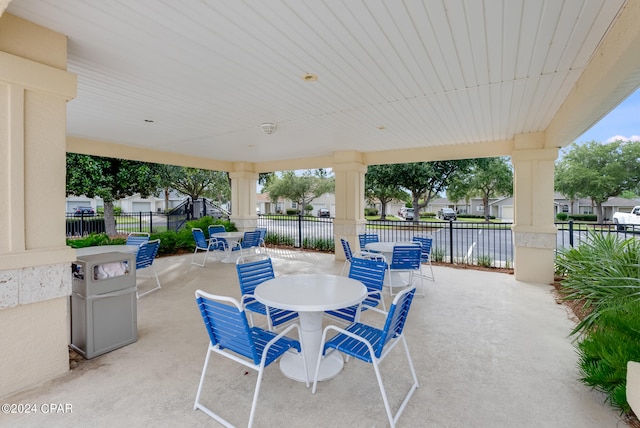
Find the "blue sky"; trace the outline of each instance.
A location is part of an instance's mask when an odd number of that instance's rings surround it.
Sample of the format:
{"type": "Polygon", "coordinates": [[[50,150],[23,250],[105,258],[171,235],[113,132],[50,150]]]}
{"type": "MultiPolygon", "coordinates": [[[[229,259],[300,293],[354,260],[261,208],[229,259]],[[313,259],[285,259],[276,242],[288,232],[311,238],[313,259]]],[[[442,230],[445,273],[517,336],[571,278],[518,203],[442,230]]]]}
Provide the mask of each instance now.
{"type": "Polygon", "coordinates": [[[640,88],[633,93],[606,116],[604,117],[590,129],[575,140],[579,143],[591,141],[608,142],[616,140],[629,140],[640,141],[640,88]]]}

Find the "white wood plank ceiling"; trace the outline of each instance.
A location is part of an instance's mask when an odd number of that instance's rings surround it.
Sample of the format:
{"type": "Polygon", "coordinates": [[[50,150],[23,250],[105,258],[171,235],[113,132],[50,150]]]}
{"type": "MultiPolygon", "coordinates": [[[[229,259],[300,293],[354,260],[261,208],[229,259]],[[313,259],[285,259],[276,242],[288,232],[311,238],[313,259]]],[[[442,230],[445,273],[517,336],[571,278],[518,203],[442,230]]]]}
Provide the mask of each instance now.
{"type": "Polygon", "coordinates": [[[220,160],[256,162],[325,156],[340,150],[373,151],[510,140],[517,134],[544,131],[576,82],[626,1],[622,0],[279,0],[257,1],[223,0],[13,0],[6,11],[69,36],[68,69],[78,75],[78,96],[68,104],[68,135],[220,160]],[[277,123],[276,132],[267,136],[259,126],[264,122],[277,123]],[[306,72],[318,75],[318,81],[304,81],[306,72]]]}

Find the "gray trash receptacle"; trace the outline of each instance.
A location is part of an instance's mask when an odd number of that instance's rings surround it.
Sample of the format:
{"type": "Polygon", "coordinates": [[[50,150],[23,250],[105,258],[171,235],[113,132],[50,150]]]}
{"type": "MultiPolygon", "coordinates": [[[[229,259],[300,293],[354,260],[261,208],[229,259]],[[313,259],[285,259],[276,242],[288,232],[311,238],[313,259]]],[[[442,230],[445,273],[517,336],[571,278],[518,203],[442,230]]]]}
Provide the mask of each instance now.
{"type": "Polygon", "coordinates": [[[109,252],[81,257],[72,265],[73,276],[71,302],[71,347],[85,358],[90,359],[137,341],[137,311],[135,261],[135,255],[117,252],[109,252]]]}

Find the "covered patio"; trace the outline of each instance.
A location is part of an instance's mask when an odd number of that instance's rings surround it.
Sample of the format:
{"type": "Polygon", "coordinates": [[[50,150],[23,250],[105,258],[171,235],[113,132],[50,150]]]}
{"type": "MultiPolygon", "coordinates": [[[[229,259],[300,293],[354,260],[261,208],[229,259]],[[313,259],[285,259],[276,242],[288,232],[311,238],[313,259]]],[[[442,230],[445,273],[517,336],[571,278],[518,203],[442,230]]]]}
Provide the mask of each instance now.
{"type": "MultiPolygon", "coordinates": [[[[578,382],[575,351],[567,335],[574,324],[564,306],[556,303],[551,286],[518,282],[510,274],[435,266],[436,282],[426,281],[427,296],[414,299],[406,332],[407,338],[421,386],[415,393],[397,424],[403,427],[566,427],[597,428],[626,426],[604,401],[604,396],[578,382]]],[[[216,423],[203,413],[192,409],[208,339],[193,296],[196,289],[239,297],[239,287],[234,265],[210,261],[203,268],[190,264],[190,255],[159,258],[155,263],[164,288],[138,301],[138,341],[92,360],[79,360],[69,374],[3,400],[10,403],[71,404],[72,413],[48,414],[0,415],[0,425],[27,427],[178,426],[208,426],[216,423]]],[[[266,369],[254,426],[311,427],[323,426],[358,427],[387,426],[387,421],[372,367],[352,359],[335,378],[320,383],[315,395],[301,383],[286,378],[275,364],[266,369]]],[[[202,400],[238,426],[246,426],[256,374],[239,365],[213,355],[202,400]]],[[[269,248],[276,274],[329,272],[339,274],[343,265],[330,254],[269,248]]],[[[381,367],[393,410],[411,383],[401,348],[396,348],[381,367]]]]}
{"type": "MultiPolygon", "coordinates": [[[[543,290],[553,281],[556,229],[553,223],[554,162],[560,149],[571,143],[640,86],[640,0],[520,0],[472,1],[450,0],[278,2],[204,1],[139,1],[133,2],[0,0],[0,279],[0,342],[12,345],[0,347],[0,397],[12,395],[48,380],[68,378],[69,267],[77,255],[65,243],[65,154],[69,152],[183,166],[228,172],[231,183],[232,220],[241,232],[256,228],[256,189],[260,172],[330,168],[335,177],[334,243],[343,235],[355,246],[358,234],[364,232],[365,175],[369,165],[509,156],[514,169],[514,277],[509,290],[524,294],[535,283],[543,290]]],[[[442,360],[477,361],[465,342],[457,355],[444,353],[442,360]]],[[[452,308],[475,295],[466,288],[441,305],[452,308]]],[[[480,354],[501,348],[492,335],[473,351],[480,354]]],[[[453,316],[457,328],[465,313],[449,313],[433,341],[446,331],[453,316]]],[[[492,316],[501,315],[503,306],[498,302],[479,307],[492,316]]],[[[431,350],[428,338],[418,332],[413,345],[431,350]]],[[[548,411],[564,399],[529,408],[548,411]]],[[[548,320],[532,318],[532,329],[542,328],[548,320]]],[[[190,299],[193,290],[179,281],[186,294],[176,299],[190,299]]],[[[533,313],[534,299],[517,313],[533,313]]],[[[160,413],[170,412],[173,404],[165,400],[160,413]]],[[[337,246],[334,264],[344,256],[337,246]]],[[[157,352],[147,355],[151,361],[162,357],[157,352]]],[[[504,401],[520,395],[511,390],[504,401]]],[[[466,391],[463,382],[449,384],[466,391]]],[[[217,284],[218,274],[206,277],[217,284]]],[[[474,370],[465,381],[480,375],[474,370]]]]}

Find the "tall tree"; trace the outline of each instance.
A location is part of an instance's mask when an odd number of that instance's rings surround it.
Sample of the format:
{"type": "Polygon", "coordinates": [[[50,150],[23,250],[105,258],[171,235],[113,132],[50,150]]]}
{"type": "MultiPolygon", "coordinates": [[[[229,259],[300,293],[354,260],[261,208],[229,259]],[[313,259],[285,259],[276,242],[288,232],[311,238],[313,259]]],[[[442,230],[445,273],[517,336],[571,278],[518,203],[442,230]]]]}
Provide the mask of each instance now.
{"type": "Polygon", "coordinates": [[[390,184],[395,184],[408,190],[411,194],[412,204],[415,214],[414,219],[419,219],[419,211],[428,205],[430,201],[443,191],[447,186],[450,180],[457,174],[463,174],[467,172],[471,164],[471,160],[459,160],[409,163],[391,165],[393,174],[393,179],[390,184]]]}
{"type": "Polygon", "coordinates": [[[164,210],[168,211],[170,207],[169,206],[170,194],[174,183],[182,173],[183,168],[178,166],[160,164],[158,167],[158,172],[160,184],[160,188],[162,192],[164,200],[164,210]]]}
{"type": "Polygon", "coordinates": [[[157,164],[110,158],[92,156],[72,153],[68,153],[66,157],[66,195],[84,195],[90,198],[97,197],[103,198],[106,233],[111,236],[117,234],[114,215],[113,201],[139,193],[143,197],[148,197],[159,188],[160,183],[157,164]]]}
{"type": "Polygon", "coordinates": [[[408,201],[409,195],[396,184],[392,184],[396,179],[393,165],[369,165],[365,177],[365,196],[369,202],[377,199],[381,205],[381,211],[380,215],[382,220],[386,219],[386,212],[387,204],[395,200],[408,201]]]}
{"type": "Polygon", "coordinates": [[[596,204],[598,222],[602,222],[604,217],[602,204],[612,197],[620,195],[623,191],[636,189],[640,178],[640,142],[634,141],[616,141],[609,143],[601,143],[593,141],[582,144],[572,143],[559,161],[556,162],[556,177],[555,182],[556,190],[568,197],[572,195],[578,198],[589,198],[596,204]]]}
{"type": "Polygon", "coordinates": [[[281,198],[285,198],[293,201],[297,203],[301,213],[304,213],[308,204],[314,199],[321,196],[326,193],[331,193],[335,191],[335,182],[333,178],[326,177],[322,172],[316,171],[317,172],[306,171],[299,175],[292,171],[284,171],[281,177],[272,178],[269,183],[265,186],[265,191],[269,192],[270,197],[274,202],[281,198]]]}
{"type": "Polygon", "coordinates": [[[482,197],[485,221],[489,222],[490,218],[489,202],[491,198],[513,194],[513,170],[507,158],[501,157],[494,158],[483,158],[473,159],[471,163],[470,170],[465,174],[459,174],[450,183],[447,189],[447,195],[450,200],[455,201],[462,199],[468,200],[472,197],[482,197]]]}
{"type": "Polygon", "coordinates": [[[194,200],[198,199],[203,196],[218,198],[218,197],[227,199],[230,195],[230,189],[228,183],[228,176],[223,172],[194,168],[182,168],[182,173],[178,175],[173,183],[173,188],[181,193],[189,196],[194,200]]]}

